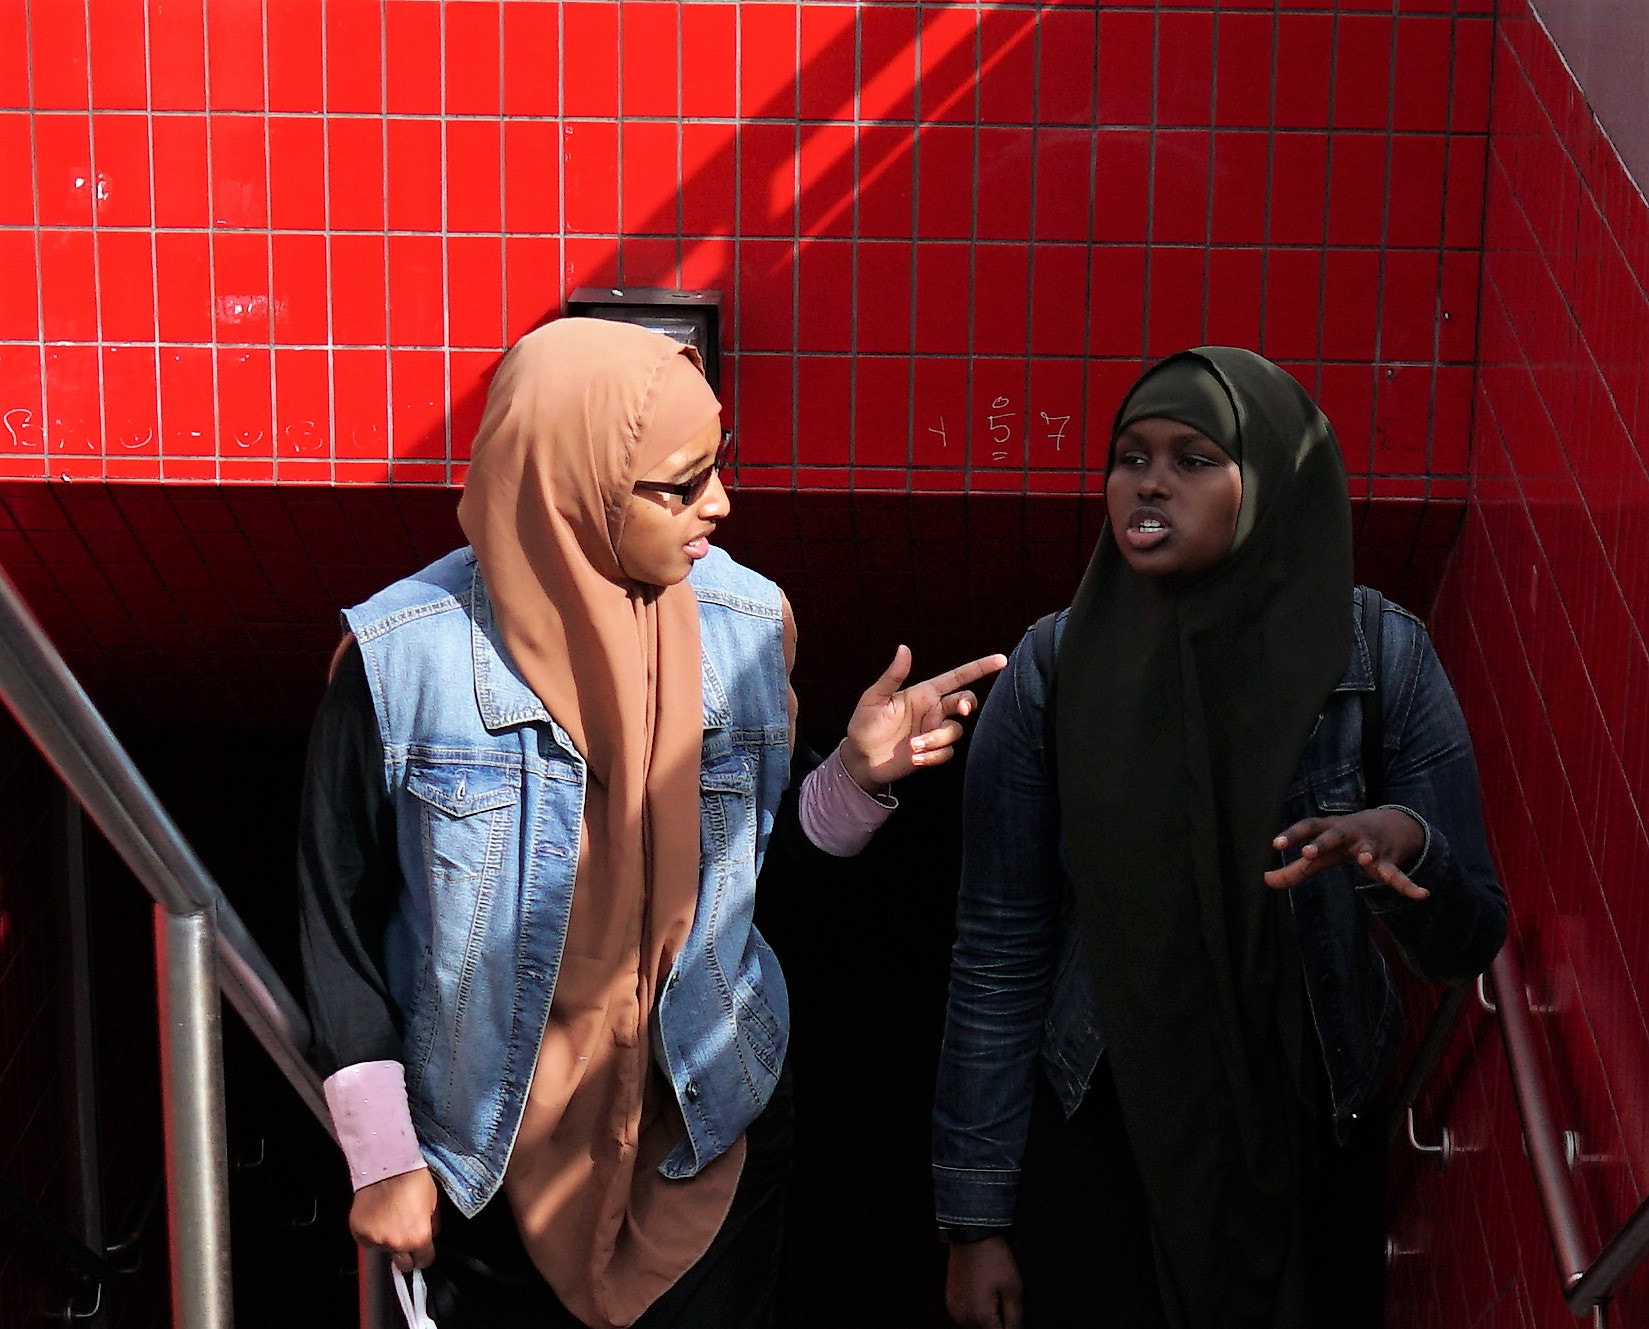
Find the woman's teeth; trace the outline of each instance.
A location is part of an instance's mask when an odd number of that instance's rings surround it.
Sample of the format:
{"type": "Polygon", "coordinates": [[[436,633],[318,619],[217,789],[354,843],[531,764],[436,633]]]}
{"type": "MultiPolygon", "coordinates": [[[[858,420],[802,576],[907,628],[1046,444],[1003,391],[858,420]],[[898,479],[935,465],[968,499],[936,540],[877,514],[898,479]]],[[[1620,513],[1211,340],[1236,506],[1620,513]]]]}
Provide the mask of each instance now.
{"type": "Polygon", "coordinates": [[[1170,525],[1165,518],[1140,512],[1133,515],[1121,536],[1128,547],[1141,552],[1152,550],[1163,544],[1171,535],[1170,525]]]}

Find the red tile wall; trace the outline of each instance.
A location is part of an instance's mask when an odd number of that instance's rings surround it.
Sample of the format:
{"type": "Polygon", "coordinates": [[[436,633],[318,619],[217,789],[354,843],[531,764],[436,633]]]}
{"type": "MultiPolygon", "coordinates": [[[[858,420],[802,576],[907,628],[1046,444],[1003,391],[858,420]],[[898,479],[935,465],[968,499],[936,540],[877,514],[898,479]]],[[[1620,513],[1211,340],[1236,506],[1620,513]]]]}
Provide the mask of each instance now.
{"type": "MultiPolygon", "coordinates": [[[[1496,44],[1476,421],[1467,522],[1436,611],[1439,644],[1467,710],[1484,776],[1491,833],[1511,901],[1559,1127],[1578,1133],[1579,1160],[1573,1170],[1588,1251],[1594,1254],[1649,1193],[1649,1033],[1642,977],[1649,969],[1649,731],[1643,723],[1649,696],[1649,379],[1649,206],[1594,120],[1580,88],[1524,0],[1505,0],[1496,44]]],[[[1569,1324],[1510,1096],[1499,1036],[1481,1015],[1424,1115],[1429,1136],[1442,1119],[1466,1146],[1441,1180],[1430,1163],[1412,1163],[1399,1220],[1392,1324],[1535,1329],[1569,1324]]],[[[1640,1269],[1608,1312],[1611,1326],[1649,1324],[1649,1274],[1640,1269]]]]}
{"type": "MultiPolygon", "coordinates": [[[[450,532],[450,506],[367,502],[268,486],[458,483],[487,377],[501,350],[583,283],[719,287],[730,311],[726,388],[747,487],[1076,495],[1118,395],[1145,359],[1203,339],[1249,343],[1289,365],[1329,408],[1365,507],[1358,546],[1422,585],[1443,566],[1470,478],[1471,507],[1437,614],[1439,639],[1477,735],[1491,815],[1566,1125],[1581,1133],[1580,1198],[1594,1244],[1649,1190],[1649,1032],[1634,975],[1649,966],[1649,740],[1630,723],[1649,694],[1649,563],[1633,551],[1649,534],[1649,213],[1523,0],[1464,0],[1251,0],[1006,4],[542,0],[15,0],[0,6],[0,481],[0,556],[69,651],[103,663],[109,694],[138,705],[180,661],[212,714],[286,723],[312,693],[337,604],[376,580],[391,547],[412,557],[450,532]],[[127,481],[223,482],[236,492],[157,490],[127,481]]],[[[1416,1162],[1400,1180],[1391,1324],[1527,1329],[1566,1324],[1492,1024],[1475,1014],[1422,1113],[1448,1122],[1463,1146],[1446,1174],[1416,1162]]],[[[1637,1276],[1612,1322],[1649,1322],[1648,1279],[1637,1276]]],[[[5,1004],[0,1036],[24,1038],[29,1012],[5,1004]]],[[[0,931],[0,967],[21,952],[0,931]]]]}
{"type": "Polygon", "coordinates": [[[1083,488],[1086,453],[1142,359],[1207,339],[1253,344],[1298,372],[1336,419],[1360,492],[1396,499],[1464,495],[1493,0],[1228,0],[1185,3],[721,3],[716,0],[11,0],[0,44],[0,478],[446,484],[460,480],[485,381],[502,348],[589,282],[721,288],[731,309],[729,390],[747,485],[1059,493],[1083,488]]]}

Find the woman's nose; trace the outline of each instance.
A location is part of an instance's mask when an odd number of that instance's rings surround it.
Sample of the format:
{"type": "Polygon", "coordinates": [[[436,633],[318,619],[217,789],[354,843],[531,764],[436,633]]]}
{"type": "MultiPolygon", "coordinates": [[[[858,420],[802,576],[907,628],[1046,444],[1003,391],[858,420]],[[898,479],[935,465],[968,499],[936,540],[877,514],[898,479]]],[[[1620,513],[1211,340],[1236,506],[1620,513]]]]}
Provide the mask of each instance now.
{"type": "Polygon", "coordinates": [[[722,481],[719,468],[711,477],[699,505],[700,514],[707,519],[719,520],[724,519],[730,514],[731,504],[728,492],[722,481]]]}
{"type": "Polygon", "coordinates": [[[1139,475],[1138,485],[1141,495],[1164,495],[1167,491],[1167,475],[1164,467],[1156,464],[1150,464],[1143,468],[1139,475]]]}

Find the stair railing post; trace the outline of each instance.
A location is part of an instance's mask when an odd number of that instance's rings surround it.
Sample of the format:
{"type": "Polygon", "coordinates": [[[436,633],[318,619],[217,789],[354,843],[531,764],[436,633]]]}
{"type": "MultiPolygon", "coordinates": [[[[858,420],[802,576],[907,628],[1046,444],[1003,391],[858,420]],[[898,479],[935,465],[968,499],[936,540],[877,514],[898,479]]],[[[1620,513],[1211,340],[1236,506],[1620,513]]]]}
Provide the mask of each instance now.
{"type": "Polygon", "coordinates": [[[174,914],[156,904],[155,920],[172,1300],[174,1329],[232,1329],[233,1315],[230,1269],[227,1140],[225,1121],[221,1012],[216,969],[216,927],[211,914],[204,910],[174,914]]]}
{"type": "Polygon", "coordinates": [[[362,1329],[397,1329],[403,1322],[399,1307],[392,1293],[390,1264],[386,1256],[381,1250],[358,1248],[359,1323],[362,1329]]]}

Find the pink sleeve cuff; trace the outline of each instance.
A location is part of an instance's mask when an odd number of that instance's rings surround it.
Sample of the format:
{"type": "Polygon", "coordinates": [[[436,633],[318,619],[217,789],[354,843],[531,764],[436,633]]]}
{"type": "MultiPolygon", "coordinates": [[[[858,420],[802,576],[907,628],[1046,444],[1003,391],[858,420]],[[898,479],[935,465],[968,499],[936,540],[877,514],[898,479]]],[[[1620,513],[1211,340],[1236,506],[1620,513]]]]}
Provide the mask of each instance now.
{"type": "Polygon", "coordinates": [[[323,1088],[337,1138],[345,1156],[354,1190],[390,1177],[426,1166],[411,1122],[405,1086],[404,1066],[397,1060],[356,1063],[341,1069],[325,1080],[323,1088]]]}
{"type": "Polygon", "coordinates": [[[897,805],[897,800],[888,795],[874,795],[864,792],[847,772],[838,748],[805,779],[799,798],[799,815],[804,832],[817,847],[834,856],[849,857],[861,851],[897,805]]]}

